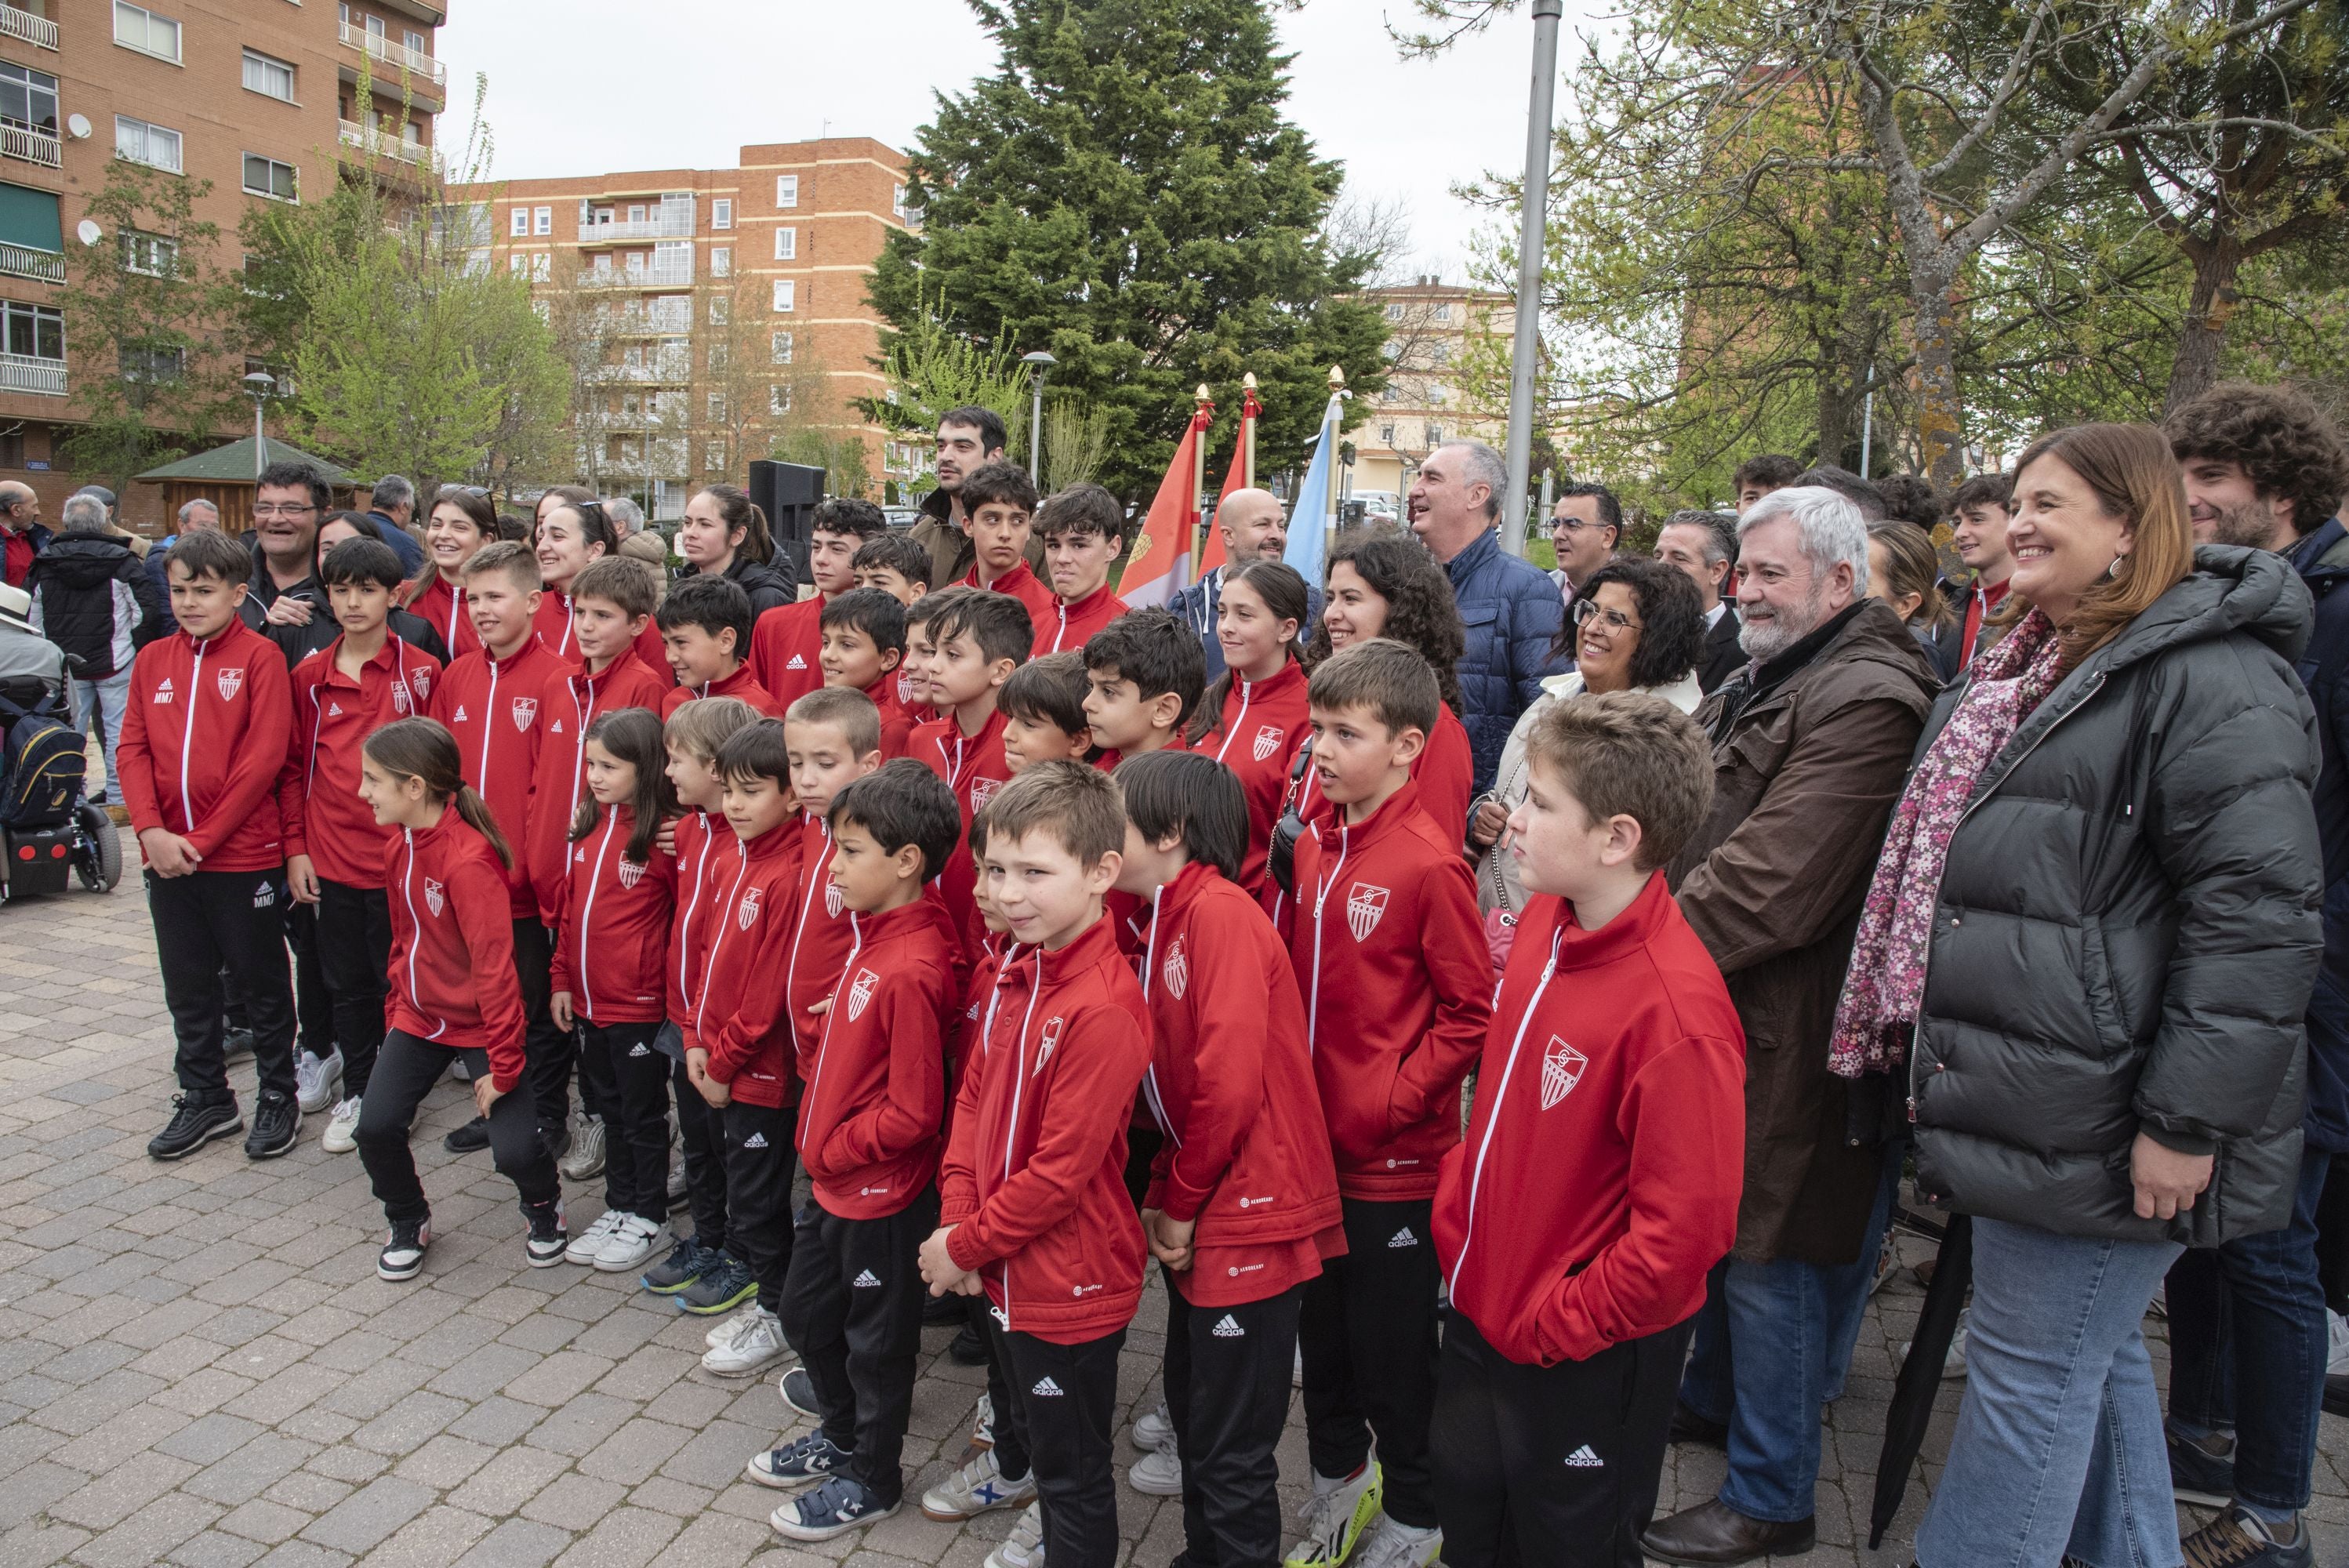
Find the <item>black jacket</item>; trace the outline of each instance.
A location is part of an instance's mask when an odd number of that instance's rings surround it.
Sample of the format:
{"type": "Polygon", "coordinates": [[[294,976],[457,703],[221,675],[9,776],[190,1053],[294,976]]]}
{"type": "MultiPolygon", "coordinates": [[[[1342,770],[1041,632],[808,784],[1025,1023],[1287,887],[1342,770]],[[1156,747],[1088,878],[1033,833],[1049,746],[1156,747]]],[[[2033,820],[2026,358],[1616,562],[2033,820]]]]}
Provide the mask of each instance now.
{"type": "Polygon", "coordinates": [[[2324,954],[2309,1009],[2309,1105],[2303,1129],[2312,1143],[2337,1154],[2349,1151],[2349,532],[2338,520],[2329,520],[2287,555],[2314,598],[2312,635],[2297,664],[2315,711],[2323,766],[2313,800],[2323,858],[2324,898],[2323,908],[2324,954]]]}
{"type": "Polygon", "coordinates": [[[78,679],[100,680],[129,667],[138,649],[165,633],[160,608],[151,580],[127,542],[107,533],[78,532],[58,535],[36,558],[26,585],[32,597],[31,622],[63,652],[68,674],[78,679]]]}
{"type": "Polygon", "coordinates": [[[769,610],[796,602],[796,584],[786,556],[778,556],[779,564],[762,564],[738,554],[724,574],[742,588],[750,598],[754,619],[769,610]]]}
{"type": "Polygon", "coordinates": [[[1706,632],[1697,668],[1700,689],[1708,696],[1749,661],[1739,643],[1743,623],[1733,603],[1725,603],[1721,615],[1706,632]]]}
{"type": "MultiPolygon", "coordinates": [[[[238,608],[244,624],[277,645],[290,667],[311,654],[330,645],[341,633],[326,591],[315,575],[290,588],[278,590],[255,547],[254,574],[248,593],[238,608]],[[281,597],[301,598],[314,606],[310,621],[305,624],[272,624],[265,616],[268,606],[281,597]]],[[[390,632],[430,655],[446,666],[450,654],[439,632],[427,621],[404,609],[394,608],[388,620],[390,632]]]]}
{"type": "MultiPolygon", "coordinates": [[[[2284,560],[2268,552],[2204,546],[2191,573],[2068,675],[2035,709],[1982,777],[1951,841],[1932,922],[1926,985],[1909,1074],[1920,1188],[1930,1202],[2065,1234],[2208,1245],[2283,1226],[2291,1212],[2301,1158],[2305,1058],[2302,1020],[2320,955],[2320,861],[2310,793],[2320,766],[2313,710],[2292,665],[2309,636],[2311,596],[2284,560]],[[2139,1130],[2180,1151],[2216,1153],[2210,1188],[2171,1222],[2135,1217],[2128,1156],[2139,1130]]],[[[1963,681],[1942,696],[1919,745],[1920,757],[1965,691],[1963,681]]]]}

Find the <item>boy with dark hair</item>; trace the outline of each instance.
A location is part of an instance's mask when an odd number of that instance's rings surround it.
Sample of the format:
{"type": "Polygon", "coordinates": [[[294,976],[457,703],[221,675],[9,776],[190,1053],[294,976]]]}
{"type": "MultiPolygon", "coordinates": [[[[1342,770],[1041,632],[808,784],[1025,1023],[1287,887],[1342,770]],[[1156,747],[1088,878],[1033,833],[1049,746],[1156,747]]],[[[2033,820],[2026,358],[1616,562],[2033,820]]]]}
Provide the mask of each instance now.
{"type": "Polygon", "coordinates": [[[1036,488],[1023,469],[998,459],[982,465],[964,480],[958,499],[966,515],[974,553],[972,568],[960,585],[1007,594],[1018,600],[1030,618],[1031,648],[1038,630],[1053,619],[1058,603],[1051,589],[1037,577],[1025,560],[1038,500],[1036,488]]]}
{"type": "Polygon", "coordinates": [[[781,719],[785,708],[757,680],[746,660],[752,633],[753,614],[749,595],[739,584],[722,575],[698,574],[674,584],[655,612],[667,659],[679,685],[663,699],[664,719],[690,699],[724,695],[744,700],[767,717],[781,719]]]}
{"type": "Polygon", "coordinates": [[[1103,915],[1103,897],[1117,878],[1126,824],[1112,780],[1080,763],[1041,763],[1001,789],[988,807],[991,890],[1014,943],[997,980],[997,1005],[983,1047],[968,1056],[942,1175],[941,1227],[921,1245],[920,1268],[934,1295],[985,1293],[995,1309],[989,1333],[1009,1376],[1009,1409],[995,1410],[994,1446],[923,1497],[926,1515],[953,1521],[1041,1495],[1044,1558],[1067,1568],[1106,1568],[1120,1552],[1111,1457],[1119,1350],[1141,1295],[1143,1244],[1123,1180],[1127,1124],[1150,1053],[1146,1005],[1103,915]]]}
{"type": "Polygon", "coordinates": [[[929,593],[929,552],[913,540],[900,533],[887,532],[864,541],[851,560],[856,586],[885,590],[907,606],[929,593]]]}
{"type": "Polygon", "coordinates": [[[403,581],[397,553],[376,539],[347,539],[327,552],[320,573],[340,635],[297,664],[291,675],[294,728],[278,789],[289,892],[295,901],[316,908],[318,953],[333,1006],[336,1047],[324,1061],[305,1049],[296,1060],[297,1100],[304,1112],[333,1111],[322,1145],[329,1153],[354,1150],[362,1098],[384,1036],[392,932],[387,892],[386,847],[397,833],[381,826],[359,793],[362,745],[374,731],[398,719],[428,712],[441,675],[440,661],[394,634],[388,622],[403,581]]]}
{"type": "Polygon", "coordinates": [[[914,1253],[937,1222],[936,1173],[945,1103],[944,1044],[959,1002],[957,936],[940,905],[922,895],[961,837],[959,812],[950,791],[928,769],[902,758],[849,784],[831,800],[829,885],[846,910],[852,937],[812,1049],[802,1049],[799,1144],[812,1181],[812,1200],[799,1221],[781,1311],[803,1367],[784,1379],[784,1398],[823,1423],[817,1432],[752,1458],[747,1473],[763,1485],[814,1488],[774,1511],[772,1526],[793,1540],[823,1540],[895,1512],[903,1498],[902,1449],[911,1410],[925,1293],[914,1253]]]}
{"type": "Polygon", "coordinates": [[[141,648],[132,664],[129,698],[118,750],[122,798],[141,850],[160,968],[176,1038],[174,1068],[180,1089],[169,1124],[147,1147],[150,1159],[177,1160],[244,1128],[225,1069],[223,968],[244,1003],[253,1032],[258,1097],[247,1157],[267,1159],[290,1150],[298,1138],[293,1007],[284,934],[283,831],[274,788],[287,751],[292,727],[288,674],[277,645],[244,625],[238,614],[253,564],[245,546],[223,534],[195,531],[175,545],[168,569],[177,634],[141,648]]]}
{"type": "Polygon", "coordinates": [[[1750,458],[1740,463],[1734,471],[1733,481],[1736,510],[1742,512],[1764,495],[1796,483],[1804,467],[1798,459],[1787,454],[1765,453],[1750,458]]]}
{"type": "Polygon", "coordinates": [[[851,496],[827,499],[815,508],[810,525],[809,566],[816,594],[771,610],[760,616],[748,642],[748,662],[756,681],[785,707],[824,683],[820,665],[822,613],[831,603],[857,585],[853,560],[864,542],[887,532],[886,518],[875,503],[851,496]]]}
{"type": "Polygon", "coordinates": [[[1744,1160],[1744,1033],[1716,965],[1680,913],[1661,872],[1702,823],[1713,796],[1713,761],[1702,729],[1660,698],[1627,692],[1563,702],[1543,715],[1527,741],[1529,788],[1509,823],[1529,900],[1485,1038],[1468,1140],[1444,1156],[1432,1217],[1436,1250],[1450,1289],[1432,1443],[1444,1562],[1464,1568],[1514,1562],[1528,1542],[1575,1542],[1574,1561],[1640,1568],[1641,1534],[1653,1514],[1677,1385],[1708,1273],[1733,1242],[1744,1160]]]}
{"type": "Polygon", "coordinates": [[[1438,716],[1437,679],[1423,657],[1402,644],[1381,637],[1347,647],[1314,671],[1309,689],[1313,767],[1336,818],[1318,820],[1295,847],[1296,913],[1289,952],[1306,1005],[1307,1037],[1335,1155],[1348,1253],[1306,1286],[1299,1329],[1313,1492],[1306,1539],[1288,1561],[1328,1565],[1345,1561],[1384,1508],[1369,1549],[1397,1568],[1425,1568],[1442,1549],[1430,1470],[1429,1421],[1435,1388],[1437,1269],[1428,1228],[1440,1158],[1459,1140],[1459,1088],[1486,1035],[1493,978],[1471,878],[1453,830],[1437,827],[1419,808],[1410,770],[1438,716]]]}
{"type": "Polygon", "coordinates": [[[879,716],[881,753],[885,760],[905,756],[906,743],[916,720],[901,699],[899,670],[905,650],[905,609],[894,596],[880,589],[854,588],[824,605],[820,620],[822,638],[819,658],[825,686],[861,690],[874,704],[879,716]]]}
{"type": "MultiPolygon", "coordinates": [[[[967,824],[1009,776],[1002,740],[1006,717],[999,708],[1000,687],[1027,658],[1032,637],[1024,609],[1009,597],[964,587],[932,595],[923,629],[935,651],[927,675],[927,700],[943,717],[917,727],[909,738],[908,754],[937,772],[954,789],[967,824]]],[[[971,895],[976,872],[967,849],[957,850],[940,878],[940,893],[962,934],[965,959],[975,961],[985,934],[971,895]]]]}
{"type": "Polygon", "coordinates": [[[1005,716],[1003,744],[1008,769],[1013,775],[1045,760],[1087,760],[1092,749],[1091,727],[1083,707],[1090,690],[1081,652],[1071,651],[1037,656],[1013,672],[1001,689],[998,704],[1005,716]]]}
{"type": "Polygon", "coordinates": [[[1992,626],[1988,641],[1982,635],[1986,623],[2002,606],[2015,565],[2007,536],[2011,521],[2012,475],[2001,473],[1977,475],[1962,482],[1951,495],[1947,514],[1953,551],[1973,574],[1964,588],[1952,590],[1963,602],[1962,614],[1938,635],[1938,652],[1945,667],[1962,672],[1979,651],[1994,644],[2001,633],[1992,626]]]}
{"type": "Polygon", "coordinates": [[[1108,573],[1123,547],[1123,508],[1105,488],[1087,482],[1058,493],[1043,502],[1034,527],[1044,546],[1046,565],[1055,597],[1052,615],[1038,619],[1034,655],[1081,650],[1092,635],[1128,611],[1128,606],[1108,587],[1108,573]]]}
{"type": "Polygon", "coordinates": [[[1205,658],[1197,635],[1180,618],[1164,610],[1153,608],[1127,614],[1088,639],[1082,653],[1090,688],[1084,706],[1099,767],[1113,769],[1123,758],[1182,745],[1181,733],[1201,699],[1206,686],[1205,658]]]}

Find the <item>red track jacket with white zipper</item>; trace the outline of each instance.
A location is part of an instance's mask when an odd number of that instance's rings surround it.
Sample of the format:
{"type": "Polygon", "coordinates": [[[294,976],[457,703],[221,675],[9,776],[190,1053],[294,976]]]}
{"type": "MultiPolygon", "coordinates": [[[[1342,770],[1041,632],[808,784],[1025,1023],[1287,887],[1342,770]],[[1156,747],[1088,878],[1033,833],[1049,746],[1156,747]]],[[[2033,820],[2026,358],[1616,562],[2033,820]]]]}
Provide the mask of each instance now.
{"type": "Polygon", "coordinates": [[[441,636],[444,645],[449,649],[451,661],[479,650],[482,645],[471,618],[461,588],[451,588],[435,568],[428,567],[426,575],[410,583],[411,592],[405,608],[426,621],[441,636]]]}
{"type": "Polygon", "coordinates": [[[220,635],[200,643],[182,632],[148,645],[136,655],[117,755],[122,799],[136,832],[157,827],[190,840],[202,858],[199,869],[209,872],[277,871],[286,858],[275,789],[294,727],[289,678],[282,652],[267,638],[233,620],[220,635]]]}
{"type": "Polygon", "coordinates": [[[403,831],[386,847],[384,872],[392,928],[388,1026],[451,1048],[481,1047],[488,1052],[494,1086],[502,1093],[517,1089],[524,1069],[524,1014],[513,957],[511,919],[499,896],[508,881],[491,844],[451,807],[430,830],[403,831]]]}
{"type": "MultiPolygon", "coordinates": [[[[580,664],[571,598],[550,588],[544,592],[533,624],[538,639],[551,654],[574,667],[580,664]]],[[[665,690],[673,686],[675,678],[657,624],[648,621],[647,627],[632,643],[632,652],[639,663],[658,680],[665,690]]]]}
{"type": "Polygon", "coordinates": [[[1019,947],[1003,961],[983,1051],[968,1056],[942,1176],[942,1224],[954,1227],[947,1249],[957,1266],[979,1273],[1003,1327],[1057,1344],[1081,1344],[1127,1326],[1141,1294],[1145,1245],[1123,1176],[1132,1107],[1151,1051],[1146,1003],[1104,917],[1057,952],[1019,947]]]}
{"type": "Polygon", "coordinates": [[[1295,876],[1299,897],[1289,952],[1307,1010],[1308,1037],[1343,1196],[1374,1202],[1414,1201],[1433,1195],[1439,1160],[1460,1139],[1460,1086],[1482,1046],[1491,1013],[1491,967],[1468,868],[1455,841],[1418,810],[1416,786],[1407,783],[1364,822],[1318,825],[1299,840],[1295,876]]]}
{"type": "Polygon", "coordinates": [[[525,641],[512,656],[500,661],[485,649],[455,660],[444,673],[433,700],[432,716],[449,727],[457,740],[463,778],[482,797],[516,858],[508,877],[511,918],[537,918],[540,909],[526,861],[536,764],[545,730],[542,710],[543,695],[549,676],[564,666],[539,641],[525,641]]]}
{"type": "Polygon", "coordinates": [[[792,926],[785,950],[785,1008],[794,1032],[794,1059],[804,1060],[815,1048],[825,1025],[826,1015],[808,1011],[832,995],[854,941],[850,915],[828,873],[833,850],[827,822],[821,815],[803,815],[799,820],[799,860],[792,913],[792,926]]]}
{"type": "Polygon", "coordinates": [[[1050,610],[1034,615],[1036,633],[1030,657],[1040,657],[1059,652],[1081,650],[1088,639],[1130,610],[1107,583],[1073,604],[1054,595],[1050,610]]]}
{"type": "Polygon", "coordinates": [[[769,610],[758,617],[751,634],[746,667],[751,671],[754,680],[785,709],[798,697],[823,686],[820,616],[826,602],[821,593],[769,610]]]}
{"type": "Polygon", "coordinates": [[[664,721],[688,701],[705,696],[733,696],[747,703],[763,717],[783,718],[785,707],[756,681],[748,665],[741,665],[732,675],[696,686],[672,686],[659,707],[664,721]]]}
{"type": "Polygon", "coordinates": [[[1266,915],[1247,895],[1207,864],[1193,862],[1155,893],[1141,978],[1153,1024],[1153,1055],[1143,1095],[1167,1140],[1154,1161],[1146,1208],[1163,1209],[1174,1221],[1198,1221],[1194,1245],[1257,1244],[1309,1239],[1341,1222],[1330,1147],[1306,1043],[1303,1008],[1286,954],[1266,915]]]}
{"type": "Polygon", "coordinates": [[[744,853],[709,909],[704,986],[694,1017],[694,1043],[709,1052],[708,1073],[744,1103],[777,1109],[791,1103],[796,1089],[793,1027],[784,1012],[790,938],[794,927],[796,877],[800,862],[800,824],[792,819],[744,845],[744,853]]]}
{"type": "Polygon", "coordinates": [[[1708,1272],[1732,1247],[1744,1174],[1744,1035],[1716,965],[1680,913],[1659,872],[1628,909],[1597,932],[1583,931],[1560,899],[1537,895],[1525,911],[1483,1051],[1473,1120],[1465,1141],[1444,1158],[1432,1222],[1452,1302],[1506,1357],[1527,1365],[1586,1359],[1609,1346],[1652,1335],[1684,1320],[1702,1303],[1708,1272]]]}
{"type": "MultiPolygon", "coordinates": [[[[1461,823],[1464,841],[1472,787],[1473,758],[1465,728],[1448,707],[1440,706],[1437,722],[1409,775],[1418,788],[1421,809],[1441,830],[1456,820],[1461,823]]],[[[1321,793],[1318,772],[1308,764],[1290,783],[1282,806],[1295,807],[1302,821],[1333,824],[1339,813],[1321,793]]],[[[1293,928],[1295,900],[1268,876],[1258,891],[1277,929],[1286,943],[1293,928]]]]}
{"type": "Polygon", "coordinates": [[[290,673],[295,731],[277,793],[287,858],[307,853],[318,875],[346,886],[370,889],[382,887],[384,847],[398,831],[377,825],[372,810],[358,798],[363,742],[376,730],[400,718],[427,713],[442,669],[438,659],[395,635],[389,635],[354,681],[336,665],[342,637],[305,657],[290,673]]]}
{"type": "Polygon", "coordinates": [[[936,1179],[946,1095],[944,1044],[958,1002],[958,938],[941,904],[924,898],[882,914],[849,914],[853,941],[815,1044],[798,1058],[805,1087],[796,1140],[816,1198],[829,1214],[859,1221],[896,1214],[936,1179]]]}
{"type": "Polygon", "coordinates": [[[1033,630],[1040,634],[1055,620],[1058,600],[1048,582],[1039,578],[1024,558],[991,584],[980,583],[977,563],[957,585],[981,588],[1018,599],[1028,612],[1033,630]]]}
{"type": "Polygon", "coordinates": [[[625,858],[635,820],[630,807],[607,807],[586,836],[570,844],[568,885],[552,962],[550,991],[571,993],[574,1012],[597,1026],[657,1021],[664,1016],[668,933],[678,881],[678,861],[654,845],[641,862],[625,858]]]}
{"type": "Polygon", "coordinates": [[[919,721],[915,714],[904,706],[899,696],[899,676],[893,669],[864,691],[874,701],[880,718],[880,752],[885,762],[909,754],[910,735],[919,721]]]}
{"type": "Polygon", "coordinates": [[[664,965],[666,1016],[678,1026],[686,1047],[696,1045],[694,1024],[705,980],[710,927],[709,913],[747,859],[740,841],[722,816],[698,810],[688,810],[676,822],[674,831],[678,883],[664,965]]]}
{"type": "Polygon", "coordinates": [[[671,686],[656,678],[633,656],[624,654],[594,676],[579,665],[563,665],[547,673],[540,696],[540,725],[543,732],[534,765],[532,811],[525,852],[542,923],[557,926],[570,878],[565,850],[574,812],[585,787],[584,751],[585,730],[603,713],[637,707],[657,713],[671,686]]]}
{"type": "Polygon", "coordinates": [[[1310,734],[1306,673],[1300,663],[1292,658],[1272,678],[1252,683],[1234,673],[1217,726],[1189,744],[1188,749],[1215,758],[1235,773],[1242,784],[1249,812],[1249,840],[1241,867],[1240,886],[1260,899],[1267,881],[1266,861],[1271,832],[1278,820],[1296,752],[1310,734]]]}
{"type": "Polygon", "coordinates": [[[994,791],[1011,777],[1001,738],[1009,717],[998,707],[977,734],[966,737],[953,714],[917,726],[908,737],[907,754],[929,767],[949,784],[959,807],[962,832],[936,885],[959,932],[966,963],[977,965],[988,934],[973,897],[978,872],[967,841],[970,824],[994,791]]]}

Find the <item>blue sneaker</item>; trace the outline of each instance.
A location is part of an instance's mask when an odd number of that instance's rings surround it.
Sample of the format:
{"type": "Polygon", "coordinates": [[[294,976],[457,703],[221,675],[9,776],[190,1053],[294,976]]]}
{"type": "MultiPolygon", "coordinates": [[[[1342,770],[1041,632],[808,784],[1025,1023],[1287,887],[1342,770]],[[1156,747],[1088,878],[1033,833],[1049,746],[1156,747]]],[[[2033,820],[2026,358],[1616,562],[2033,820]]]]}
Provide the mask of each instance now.
{"type": "Polygon", "coordinates": [[[843,1470],[852,1457],[819,1433],[802,1437],[781,1447],[754,1455],[746,1467],[747,1478],[759,1484],[780,1489],[794,1489],[818,1482],[843,1470]]]}
{"type": "Polygon", "coordinates": [[[844,1473],[826,1479],[821,1486],[782,1504],[771,1516],[771,1523],[778,1532],[791,1539],[812,1542],[830,1539],[897,1512],[898,1503],[883,1504],[867,1488],[844,1473]]]}
{"type": "Polygon", "coordinates": [[[713,1249],[704,1248],[696,1238],[688,1236],[677,1241],[664,1258],[645,1272],[640,1280],[643,1288],[653,1294],[673,1295],[686,1289],[717,1264],[721,1255],[713,1249]]]}
{"type": "Polygon", "coordinates": [[[699,1315],[710,1316],[722,1315],[755,1296],[758,1285],[747,1264],[723,1252],[715,1264],[672,1296],[681,1311],[699,1315]]]}

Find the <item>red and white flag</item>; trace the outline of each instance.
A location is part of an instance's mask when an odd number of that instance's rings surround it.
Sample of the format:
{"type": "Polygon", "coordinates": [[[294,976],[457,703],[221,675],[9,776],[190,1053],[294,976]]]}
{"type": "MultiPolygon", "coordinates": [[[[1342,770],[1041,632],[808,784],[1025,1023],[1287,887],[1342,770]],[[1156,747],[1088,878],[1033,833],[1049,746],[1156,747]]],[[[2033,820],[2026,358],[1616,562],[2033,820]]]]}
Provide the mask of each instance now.
{"type": "MultiPolygon", "coordinates": [[[[1252,373],[1244,380],[1240,426],[1233,459],[1218,498],[1218,514],[1225,500],[1239,490],[1255,488],[1256,427],[1260,407],[1252,373]]],[[[1201,545],[1195,580],[1224,566],[1228,559],[1220,526],[1210,528],[1201,545]]]]}
{"type": "Polygon", "coordinates": [[[1185,430],[1136,538],[1117,593],[1131,609],[1165,605],[1193,580],[1192,544],[1198,520],[1198,477],[1204,439],[1212,407],[1202,401],[1185,430]]]}

